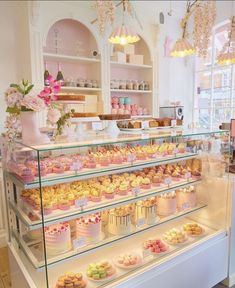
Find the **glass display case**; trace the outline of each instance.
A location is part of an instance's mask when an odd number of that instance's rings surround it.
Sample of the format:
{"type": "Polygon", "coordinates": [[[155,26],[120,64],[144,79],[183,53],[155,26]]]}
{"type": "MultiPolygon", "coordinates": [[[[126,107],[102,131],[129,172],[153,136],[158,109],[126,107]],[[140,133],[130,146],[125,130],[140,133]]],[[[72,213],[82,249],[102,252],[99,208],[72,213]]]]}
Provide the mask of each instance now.
{"type": "MultiPolygon", "coordinates": [[[[228,228],[227,211],[227,201],[229,190],[228,176],[225,172],[229,156],[229,132],[224,130],[214,131],[184,131],[174,129],[166,131],[162,130],[137,133],[120,133],[117,137],[113,138],[106,134],[90,135],[78,142],[70,143],[56,143],[39,146],[27,146],[21,143],[3,147],[6,195],[8,208],[9,236],[9,248],[21,264],[22,273],[27,275],[27,285],[18,287],[56,288],[69,287],[138,287],[127,283],[129,279],[133,279],[164,262],[170,261],[185,251],[212,240],[226,237],[228,228]]],[[[19,279],[12,275],[13,286],[19,279]]]]}

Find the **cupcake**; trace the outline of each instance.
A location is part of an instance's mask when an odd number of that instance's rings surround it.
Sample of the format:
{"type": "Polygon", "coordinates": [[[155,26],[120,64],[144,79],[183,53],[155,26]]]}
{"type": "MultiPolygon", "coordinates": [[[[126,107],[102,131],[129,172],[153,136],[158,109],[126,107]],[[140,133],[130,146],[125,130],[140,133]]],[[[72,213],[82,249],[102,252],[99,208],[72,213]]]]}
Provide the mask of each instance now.
{"type": "Polygon", "coordinates": [[[62,164],[58,162],[54,164],[52,170],[53,173],[61,174],[64,173],[64,168],[62,164]]]}
{"type": "Polygon", "coordinates": [[[101,156],[99,160],[100,165],[106,167],[104,166],[109,166],[110,162],[109,158],[106,156],[101,156]]]}
{"type": "Polygon", "coordinates": [[[111,184],[109,186],[105,187],[104,192],[105,198],[108,199],[113,199],[115,195],[115,186],[111,184]]]}
{"type": "Polygon", "coordinates": [[[92,157],[88,158],[88,160],[86,162],[85,167],[88,168],[92,169],[96,168],[96,163],[95,158],[90,158],[92,157]]]}
{"type": "Polygon", "coordinates": [[[90,200],[93,202],[100,202],[102,199],[102,195],[100,191],[93,189],[90,191],[90,200]]]}
{"type": "Polygon", "coordinates": [[[120,195],[124,195],[123,196],[128,194],[129,191],[128,186],[128,182],[127,181],[123,181],[120,185],[118,190],[118,194],[120,195]]]}
{"type": "Polygon", "coordinates": [[[34,181],[34,177],[33,172],[31,168],[25,168],[21,171],[21,175],[20,176],[24,182],[29,182],[34,181]]]}
{"type": "Polygon", "coordinates": [[[70,209],[70,205],[69,200],[65,199],[64,199],[60,200],[60,202],[58,208],[61,210],[69,210],[70,209]]]}
{"type": "Polygon", "coordinates": [[[145,177],[142,181],[141,186],[142,189],[150,189],[151,187],[151,182],[149,178],[145,177]]]}
{"type": "Polygon", "coordinates": [[[155,174],[157,175],[153,176],[152,181],[152,185],[156,187],[160,186],[160,184],[162,181],[161,182],[161,178],[160,174],[155,174]]]}
{"type": "Polygon", "coordinates": [[[53,207],[51,202],[47,202],[45,201],[43,205],[43,211],[44,215],[48,215],[52,213],[53,207]]]}

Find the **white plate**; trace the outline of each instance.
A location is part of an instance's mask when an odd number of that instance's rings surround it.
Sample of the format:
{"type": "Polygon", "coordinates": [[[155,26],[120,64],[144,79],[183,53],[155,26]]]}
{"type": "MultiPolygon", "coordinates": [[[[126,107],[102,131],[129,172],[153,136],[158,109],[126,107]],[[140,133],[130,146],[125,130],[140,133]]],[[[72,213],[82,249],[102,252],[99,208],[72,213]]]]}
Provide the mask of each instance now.
{"type": "Polygon", "coordinates": [[[142,258],[139,254],[135,253],[132,253],[139,258],[139,261],[134,265],[126,266],[122,264],[118,263],[118,257],[120,256],[116,256],[113,260],[114,263],[117,267],[127,270],[133,269],[139,267],[143,265],[142,258]]]}
{"type": "Polygon", "coordinates": [[[99,279],[94,279],[90,277],[86,277],[91,281],[97,283],[101,283],[112,280],[116,277],[117,273],[115,269],[115,273],[112,275],[105,278],[99,279]]]}

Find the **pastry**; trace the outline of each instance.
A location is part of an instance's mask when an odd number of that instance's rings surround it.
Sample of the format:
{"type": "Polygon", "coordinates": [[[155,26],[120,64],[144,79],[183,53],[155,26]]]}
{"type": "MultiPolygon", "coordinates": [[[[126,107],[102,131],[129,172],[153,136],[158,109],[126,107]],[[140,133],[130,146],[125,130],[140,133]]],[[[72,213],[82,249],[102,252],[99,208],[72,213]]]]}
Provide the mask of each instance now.
{"type": "Polygon", "coordinates": [[[163,239],[170,244],[175,245],[183,243],[186,241],[187,241],[186,234],[183,232],[175,228],[172,229],[168,231],[163,235],[163,239]]]}
{"type": "Polygon", "coordinates": [[[202,235],[204,231],[202,227],[199,224],[195,223],[188,223],[184,225],[183,224],[183,229],[185,232],[186,233],[189,235],[194,236],[198,236],[202,235]]]}
{"type": "Polygon", "coordinates": [[[144,250],[148,250],[152,252],[150,253],[157,254],[165,253],[169,248],[166,244],[161,241],[163,240],[157,239],[150,239],[146,241],[143,244],[143,248],[144,250]]]}
{"type": "Polygon", "coordinates": [[[102,261],[97,263],[93,263],[89,264],[89,265],[86,272],[88,277],[95,280],[106,279],[104,278],[110,277],[116,273],[116,271],[115,269],[109,261],[104,260],[102,261]]]}

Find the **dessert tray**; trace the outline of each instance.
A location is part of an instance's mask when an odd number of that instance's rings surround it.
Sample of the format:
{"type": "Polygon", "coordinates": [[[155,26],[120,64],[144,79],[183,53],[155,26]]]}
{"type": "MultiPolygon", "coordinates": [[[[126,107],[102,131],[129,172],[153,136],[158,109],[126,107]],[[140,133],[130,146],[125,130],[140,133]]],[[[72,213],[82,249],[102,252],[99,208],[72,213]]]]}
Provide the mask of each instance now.
{"type": "Polygon", "coordinates": [[[114,264],[118,267],[122,269],[128,270],[140,267],[141,265],[142,267],[143,261],[142,257],[138,254],[136,253],[132,253],[132,255],[137,257],[137,261],[136,263],[132,265],[127,265],[129,266],[119,263],[119,261],[118,260],[120,256],[121,256],[123,255],[117,256],[113,259],[114,264]]]}
{"type": "Polygon", "coordinates": [[[117,274],[116,270],[115,269],[115,273],[111,275],[101,279],[94,279],[91,277],[86,277],[91,281],[97,283],[101,283],[106,282],[112,280],[116,278],[117,274]]]}

